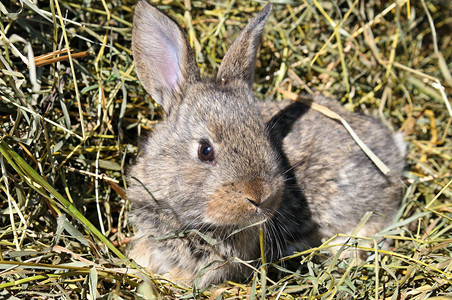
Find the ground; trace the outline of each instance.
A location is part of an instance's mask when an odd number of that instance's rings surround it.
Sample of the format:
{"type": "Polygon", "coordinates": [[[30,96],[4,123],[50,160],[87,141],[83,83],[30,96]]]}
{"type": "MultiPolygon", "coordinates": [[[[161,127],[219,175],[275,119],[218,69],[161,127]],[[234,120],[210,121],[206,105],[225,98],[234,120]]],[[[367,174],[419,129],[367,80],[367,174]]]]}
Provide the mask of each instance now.
{"type": "MultiPolygon", "coordinates": [[[[203,291],[172,284],[155,276],[151,284],[131,269],[140,269],[125,258],[126,247],[134,233],[127,217],[131,205],[125,196],[127,170],[139,153],[139,145],[163,116],[163,110],[146,95],[135,74],[131,50],[131,23],[135,1],[22,1],[0,2],[0,163],[1,169],[0,214],[0,296],[7,299],[94,298],[136,299],[157,297],[170,299],[191,298],[211,299],[298,298],[344,299],[426,299],[452,295],[452,228],[451,181],[452,152],[450,95],[452,90],[452,35],[452,15],[449,1],[357,1],[275,1],[273,14],[265,29],[257,65],[255,91],[257,99],[270,98],[276,101],[293,94],[318,92],[336,98],[348,109],[374,115],[394,131],[402,132],[408,147],[404,195],[397,220],[381,234],[395,241],[390,249],[371,249],[375,254],[362,263],[331,256],[327,245],[297,254],[295,259],[304,265],[302,272],[293,273],[274,265],[284,276],[276,282],[259,269],[249,283],[229,283],[203,291]],[[65,49],[72,49],[70,57],[65,49]]],[[[203,75],[214,74],[227,48],[249,19],[264,6],[258,1],[166,1],[152,2],[178,21],[187,33],[203,75]]]]}

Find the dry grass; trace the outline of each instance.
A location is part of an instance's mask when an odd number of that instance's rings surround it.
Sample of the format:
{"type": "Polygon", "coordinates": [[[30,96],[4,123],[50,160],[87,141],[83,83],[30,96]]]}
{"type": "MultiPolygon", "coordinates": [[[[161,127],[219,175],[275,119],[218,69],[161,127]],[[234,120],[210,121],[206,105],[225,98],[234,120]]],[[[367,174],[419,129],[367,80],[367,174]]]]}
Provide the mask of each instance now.
{"type": "MultiPolygon", "coordinates": [[[[124,258],[127,241],[134,235],[128,220],[129,203],[124,196],[126,170],[138,153],[137,143],[163,114],[162,109],[154,105],[137,80],[130,51],[131,23],[134,1],[39,1],[19,0],[0,4],[0,128],[1,202],[0,229],[0,298],[13,299],[78,299],[101,297],[105,299],[169,298],[252,299],[258,298],[385,299],[422,299],[452,295],[452,199],[451,173],[452,155],[450,94],[452,90],[452,45],[452,13],[448,1],[318,0],[300,1],[278,0],[265,32],[256,73],[256,94],[280,99],[289,93],[318,91],[339,98],[347,108],[376,115],[390,127],[404,132],[408,147],[405,196],[395,224],[380,234],[395,240],[395,247],[389,250],[369,249],[376,253],[359,265],[332,257],[320,262],[314,258],[329,251],[326,246],[297,254],[297,258],[305,264],[305,271],[295,273],[279,268],[285,276],[276,283],[259,269],[249,284],[231,283],[205,291],[176,286],[157,277],[149,284],[127,271],[135,267],[124,258]],[[72,49],[70,55],[59,50],[72,49]]],[[[203,73],[212,74],[234,37],[263,4],[256,1],[166,1],[156,3],[177,20],[187,31],[203,73]]]]}

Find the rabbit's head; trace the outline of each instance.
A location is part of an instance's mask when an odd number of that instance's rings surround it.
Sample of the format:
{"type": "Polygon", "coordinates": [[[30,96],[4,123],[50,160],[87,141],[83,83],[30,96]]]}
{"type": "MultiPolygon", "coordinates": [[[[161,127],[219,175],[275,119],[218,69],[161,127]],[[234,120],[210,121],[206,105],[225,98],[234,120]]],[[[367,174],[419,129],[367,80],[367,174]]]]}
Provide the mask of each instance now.
{"type": "Polygon", "coordinates": [[[170,208],[184,226],[212,225],[216,226],[245,225],[273,216],[282,198],[284,179],[281,171],[279,155],[270,140],[266,126],[260,115],[252,93],[252,85],[257,50],[262,30],[271,11],[271,5],[267,5],[246,27],[228,51],[222,62],[216,78],[202,79],[192,50],[181,28],[171,19],[156,8],[141,0],[136,7],[133,24],[133,35],[132,48],[138,76],[144,87],[154,100],[163,107],[166,113],[166,121],[158,124],[143,149],[143,154],[137,164],[131,170],[130,175],[138,178],[141,184],[131,181],[128,197],[134,202],[137,213],[144,215],[147,207],[152,207],[156,202],[163,207],[170,208]],[[155,202],[148,194],[146,188],[155,198],[155,202]]]}

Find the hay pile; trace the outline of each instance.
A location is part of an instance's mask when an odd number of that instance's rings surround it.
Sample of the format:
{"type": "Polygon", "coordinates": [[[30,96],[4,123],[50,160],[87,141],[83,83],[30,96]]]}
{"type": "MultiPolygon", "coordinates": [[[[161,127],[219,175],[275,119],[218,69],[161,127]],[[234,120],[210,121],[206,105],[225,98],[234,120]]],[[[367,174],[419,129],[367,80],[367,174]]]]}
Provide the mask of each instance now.
{"type": "MultiPolygon", "coordinates": [[[[328,253],[327,246],[309,250],[296,257],[306,265],[306,273],[293,273],[281,269],[283,276],[277,283],[258,272],[248,284],[229,283],[223,286],[204,291],[174,285],[158,278],[150,286],[127,270],[132,267],[124,257],[126,245],[134,231],[126,219],[131,206],[124,196],[126,170],[138,153],[137,144],[163,115],[162,109],[154,104],[137,80],[130,49],[132,13],[135,1],[37,1],[22,0],[0,3],[0,128],[1,204],[0,227],[0,297],[8,299],[88,298],[137,299],[143,297],[221,299],[292,298],[351,299],[424,299],[452,294],[452,204],[451,167],[452,155],[450,94],[452,90],[452,13],[448,1],[312,0],[299,2],[286,0],[275,1],[273,16],[265,30],[256,73],[256,94],[278,100],[291,93],[318,91],[338,99],[349,109],[376,115],[390,127],[404,132],[408,147],[405,195],[396,223],[383,234],[395,240],[394,249],[380,251],[366,262],[358,265],[332,257],[320,262],[313,258],[328,253]]],[[[235,36],[263,4],[256,1],[165,1],[154,2],[173,17],[187,30],[203,74],[212,74],[235,36]]]]}

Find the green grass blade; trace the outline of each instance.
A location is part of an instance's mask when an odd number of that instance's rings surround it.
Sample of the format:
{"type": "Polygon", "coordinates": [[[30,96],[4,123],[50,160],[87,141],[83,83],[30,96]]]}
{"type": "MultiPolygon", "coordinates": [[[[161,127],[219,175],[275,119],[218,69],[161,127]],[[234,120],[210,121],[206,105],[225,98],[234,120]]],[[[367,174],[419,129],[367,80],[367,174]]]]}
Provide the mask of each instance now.
{"type": "MultiPolygon", "coordinates": [[[[81,213],[77,209],[73,204],[68,201],[46,181],[29,165],[14,151],[8,146],[3,139],[0,143],[0,152],[3,156],[18,173],[30,187],[36,189],[40,187],[44,188],[48,193],[57,199],[59,203],[67,212],[69,214],[81,223],[95,236],[102,242],[118,257],[123,259],[125,258],[124,254],[120,251],[81,213]]],[[[40,193],[42,194],[42,189],[40,193]]]]}

